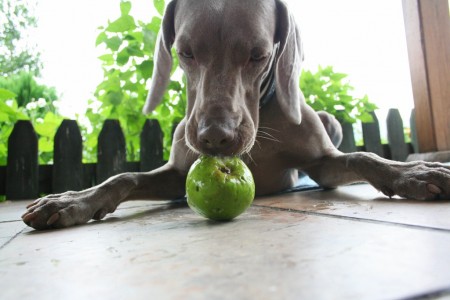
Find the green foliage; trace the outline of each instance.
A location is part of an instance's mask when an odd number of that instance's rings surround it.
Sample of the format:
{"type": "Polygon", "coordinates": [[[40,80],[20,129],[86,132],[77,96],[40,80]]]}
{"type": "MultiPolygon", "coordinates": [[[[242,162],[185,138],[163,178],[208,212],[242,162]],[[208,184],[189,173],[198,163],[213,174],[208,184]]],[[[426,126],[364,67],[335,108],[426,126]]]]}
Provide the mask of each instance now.
{"type": "Polygon", "coordinates": [[[31,120],[39,138],[39,163],[46,164],[52,161],[53,153],[53,139],[57,129],[64,118],[57,114],[57,110],[55,106],[57,96],[55,89],[47,86],[38,84],[31,74],[23,72],[6,78],[0,77],[0,165],[6,165],[8,138],[12,131],[15,123],[19,120],[31,120]]]}
{"type": "Polygon", "coordinates": [[[55,88],[46,86],[38,83],[36,80],[34,75],[28,72],[21,71],[23,72],[6,77],[0,77],[0,88],[8,90],[14,93],[19,107],[27,107],[32,103],[41,99],[39,106],[35,113],[37,113],[37,117],[42,117],[48,111],[55,113],[56,109],[52,103],[58,98],[57,93],[55,88]],[[45,103],[41,102],[45,101],[45,103]]]}
{"type": "MultiPolygon", "coordinates": [[[[86,147],[84,157],[86,161],[96,161],[97,139],[105,119],[119,119],[126,138],[128,161],[135,161],[139,159],[139,136],[146,118],[141,112],[148,92],[146,85],[147,81],[151,78],[153,69],[153,54],[157,36],[161,23],[161,17],[155,17],[148,23],[137,21],[130,13],[132,6],[130,2],[120,2],[120,17],[100,29],[95,45],[104,47],[105,53],[98,58],[102,61],[102,66],[104,73],[104,80],[98,85],[94,95],[96,99],[89,101],[89,106],[85,114],[91,125],[82,129],[86,147]]],[[[164,96],[162,103],[150,117],[158,119],[164,132],[165,157],[167,158],[170,151],[172,124],[181,120],[185,113],[186,99],[184,82],[174,80],[170,82],[168,91],[164,96]]],[[[161,14],[164,6],[164,1],[154,1],[154,5],[161,14]]],[[[178,64],[175,60],[174,71],[178,64]]]]}
{"type": "Polygon", "coordinates": [[[28,30],[36,26],[36,19],[33,15],[32,9],[35,5],[35,0],[16,1],[10,0],[0,0],[0,75],[7,75],[16,74],[21,71],[26,71],[38,76],[41,68],[40,54],[36,49],[36,45],[30,44],[27,38],[28,30]]]}
{"type": "Polygon", "coordinates": [[[333,67],[329,66],[323,68],[319,66],[318,72],[314,73],[310,71],[303,71],[300,80],[300,86],[307,102],[315,111],[326,111],[332,114],[342,121],[353,123],[359,120],[363,122],[371,122],[372,118],[369,113],[375,110],[377,106],[370,102],[367,95],[361,98],[354,97],[351,93],[354,89],[348,82],[343,80],[348,76],[346,74],[333,72],[333,67]]]}

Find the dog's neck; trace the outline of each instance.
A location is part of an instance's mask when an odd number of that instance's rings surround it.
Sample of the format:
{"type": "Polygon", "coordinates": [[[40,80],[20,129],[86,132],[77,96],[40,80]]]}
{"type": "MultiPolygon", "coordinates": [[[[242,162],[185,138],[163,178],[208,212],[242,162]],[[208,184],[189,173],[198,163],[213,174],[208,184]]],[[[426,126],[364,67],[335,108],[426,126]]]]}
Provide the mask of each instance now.
{"type": "Polygon", "coordinates": [[[276,91],[275,76],[275,72],[276,58],[279,45],[278,43],[274,46],[274,50],[271,57],[270,67],[263,80],[263,82],[260,89],[261,93],[260,101],[259,104],[259,108],[261,108],[267,104],[273,97],[274,96],[276,91]]]}

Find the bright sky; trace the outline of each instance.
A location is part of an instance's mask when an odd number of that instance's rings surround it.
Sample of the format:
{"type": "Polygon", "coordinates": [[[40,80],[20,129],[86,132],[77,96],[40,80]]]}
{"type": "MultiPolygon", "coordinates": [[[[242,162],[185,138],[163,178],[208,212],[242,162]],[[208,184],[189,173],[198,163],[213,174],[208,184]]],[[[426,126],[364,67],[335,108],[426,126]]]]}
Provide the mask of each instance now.
{"type": "MultiPolygon", "coordinates": [[[[382,109],[380,115],[382,121],[387,109],[393,107],[400,108],[405,122],[409,122],[409,114],[413,104],[402,13],[401,1],[383,0],[287,0],[296,17],[302,32],[305,51],[305,69],[316,70],[318,65],[333,65],[335,71],[349,74],[350,83],[357,88],[355,95],[360,96],[366,95],[382,109]]],[[[120,15],[119,0],[80,0],[76,1],[40,0],[37,10],[39,25],[35,35],[42,53],[42,58],[44,63],[43,82],[56,88],[62,95],[62,113],[70,117],[75,113],[83,113],[88,99],[91,98],[96,87],[102,80],[103,75],[98,57],[102,52],[94,47],[98,27],[106,24],[108,19],[113,20],[120,15]]],[[[149,21],[153,14],[152,0],[133,0],[132,14],[139,19],[149,21]]]]}

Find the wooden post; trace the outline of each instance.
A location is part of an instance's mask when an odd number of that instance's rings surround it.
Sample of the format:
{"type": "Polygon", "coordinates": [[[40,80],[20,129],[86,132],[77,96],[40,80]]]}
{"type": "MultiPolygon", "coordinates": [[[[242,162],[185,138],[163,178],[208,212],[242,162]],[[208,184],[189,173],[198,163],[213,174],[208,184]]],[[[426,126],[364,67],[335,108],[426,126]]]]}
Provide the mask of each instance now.
{"type": "Polygon", "coordinates": [[[29,199],[34,199],[38,197],[39,180],[38,171],[38,139],[36,134],[30,121],[23,121],[21,120],[16,123],[8,141],[8,150],[6,178],[6,199],[10,200],[29,199]]]}
{"type": "Polygon", "coordinates": [[[140,170],[145,172],[150,171],[159,167],[163,164],[163,134],[159,122],[156,120],[151,120],[147,119],[145,123],[142,131],[140,137],[140,143],[141,147],[140,156],[140,170]]]}
{"type": "Polygon", "coordinates": [[[415,109],[412,109],[411,115],[410,118],[411,139],[412,149],[413,147],[413,153],[417,153],[419,148],[418,145],[417,131],[416,126],[416,118],[415,109]]]}
{"type": "Polygon", "coordinates": [[[449,0],[403,0],[403,9],[413,91],[416,113],[418,144],[420,152],[442,151],[450,150],[450,34],[449,0]]]}
{"type": "Polygon", "coordinates": [[[59,193],[71,190],[77,191],[82,189],[83,176],[82,157],[82,139],[80,131],[76,121],[72,120],[64,120],[56,132],[54,143],[54,160],[52,182],[52,193],[59,193]]]}
{"type": "Polygon", "coordinates": [[[98,138],[98,151],[97,156],[98,160],[97,165],[97,185],[114,175],[125,172],[126,168],[126,148],[125,139],[118,120],[106,120],[98,138]]]}
{"type": "Polygon", "coordinates": [[[373,122],[369,123],[362,123],[363,139],[364,141],[365,151],[374,153],[384,158],[384,153],[383,148],[381,142],[380,132],[378,119],[375,113],[371,112],[373,118],[373,122]]]}
{"type": "Polygon", "coordinates": [[[387,120],[387,133],[389,148],[390,146],[391,159],[398,161],[405,161],[408,155],[409,155],[409,151],[405,141],[404,133],[403,122],[398,109],[390,109],[388,113],[387,120]]]}

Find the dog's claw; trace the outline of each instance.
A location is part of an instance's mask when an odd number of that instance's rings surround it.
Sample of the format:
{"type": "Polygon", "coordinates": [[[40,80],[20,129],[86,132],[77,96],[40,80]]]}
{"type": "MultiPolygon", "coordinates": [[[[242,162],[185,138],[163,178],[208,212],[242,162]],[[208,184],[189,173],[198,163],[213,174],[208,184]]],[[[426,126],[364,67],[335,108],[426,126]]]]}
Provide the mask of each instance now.
{"type": "Polygon", "coordinates": [[[55,213],[48,219],[47,224],[49,226],[53,224],[60,218],[60,214],[58,213],[59,212],[55,213]]]}
{"type": "Polygon", "coordinates": [[[441,194],[442,192],[442,190],[437,186],[433,184],[428,184],[427,187],[428,191],[433,194],[441,194]]]}
{"type": "Polygon", "coordinates": [[[381,189],[381,191],[382,193],[390,198],[393,198],[391,197],[395,195],[395,194],[393,190],[385,186],[384,185],[381,189]]]}
{"type": "Polygon", "coordinates": [[[36,217],[36,213],[34,212],[27,212],[22,216],[22,220],[26,223],[35,218],[36,217]]]}

